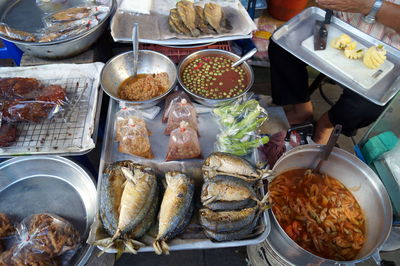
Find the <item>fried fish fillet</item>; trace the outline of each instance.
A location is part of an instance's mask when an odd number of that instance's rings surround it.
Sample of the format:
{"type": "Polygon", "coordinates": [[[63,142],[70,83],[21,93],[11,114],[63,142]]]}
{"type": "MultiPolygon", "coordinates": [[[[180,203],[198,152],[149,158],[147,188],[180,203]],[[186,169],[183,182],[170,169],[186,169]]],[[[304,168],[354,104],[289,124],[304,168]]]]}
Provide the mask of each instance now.
{"type": "Polygon", "coordinates": [[[178,33],[182,33],[186,35],[191,35],[191,33],[190,31],[185,25],[180,18],[180,17],[176,8],[170,10],[169,22],[169,26],[170,26],[172,30],[178,33]]]}
{"type": "Polygon", "coordinates": [[[196,18],[196,12],[193,3],[189,1],[183,0],[178,2],[177,1],[176,7],[179,15],[182,21],[185,25],[190,31],[192,36],[194,37],[198,37],[200,35],[200,31],[196,28],[196,22],[195,24],[196,18]]]}
{"type": "Polygon", "coordinates": [[[196,19],[195,21],[196,27],[202,31],[203,33],[210,34],[215,33],[215,32],[211,26],[206,22],[204,15],[204,11],[202,7],[200,6],[195,6],[196,15],[196,19]]]}
{"type": "Polygon", "coordinates": [[[204,7],[204,16],[207,22],[220,34],[227,32],[227,30],[224,26],[225,22],[224,14],[222,9],[220,5],[212,3],[206,3],[204,7]]]}

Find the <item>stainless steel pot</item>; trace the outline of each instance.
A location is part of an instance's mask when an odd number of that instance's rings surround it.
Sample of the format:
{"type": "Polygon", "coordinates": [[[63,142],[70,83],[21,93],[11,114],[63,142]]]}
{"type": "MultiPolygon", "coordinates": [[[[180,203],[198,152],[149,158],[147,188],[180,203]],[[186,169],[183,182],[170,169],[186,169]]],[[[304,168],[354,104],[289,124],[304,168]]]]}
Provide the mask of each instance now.
{"type": "Polygon", "coordinates": [[[203,97],[194,93],[185,86],[181,78],[184,68],[191,62],[200,56],[217,55],[226,57],[235,61],[241,58],[239,56],[228,51],[217,49],[204,49],[206,50],[201,50],[193,53],[189,55],[182,60],[178,66],[178,81],[180,85],[187,93],[191,95],[195,101],[206,106],[215,107],[223,105],[233,101],[238,98],[242,97],[244,94],[250,90],[254,82],[254,75],[253,71],[251,67],[247,62],[243,62],[242,66],[246,72],[247,76],[248,83],[244,91],[240,94],[234,97],[229,98],[225,99],[211,99],[203,97]]]}
{"type": "MultiPolygon", "coordinates": [[[[392,222],[392,207],[387,192],[379,178],[370,168],[355,156],[341,149],[334,148],[328,160],[323,163],[321,170],[322,173],[326,173],[342,182],[348,188],[355,188],[351,191],[360,205],[366,218],[366,231],[367,239],[363,247],[360,251],[356,259],[352,261],[337,261],[325,259],[312,254],[299,246],[286,234],[277,221],[275,216],[271,210],[269,211],[272,228],[270,234],[267,239],[273,250],[289,263],[296,265],[336,265],[340,264],[347,265],[354,265],[355,263],[363,261],[371,257],[378,261],[380,260],[379,254],[379,250],[390,233],[392,222]]],[[[293,169],[300,168],[308,168],[313,167],[322,149],[322,145],[303,145],[295,148],[282,156],[274,166],[273,171],[277,174],[293,169]]]]}
{"type": "MultiPolygon", "coordinates": [[[[3,36],[0,38],[2,38],[13,43],[25,53],[38,57],[48,59],[61,59],[74,56],[79,54],[87,50],[102,34],[107,27],[110,15],[115,11],[116,7],[116,0],[112,0],[112,4],[110,11],[107,15],[99,24],[85,32],[59,41],[39,43],[35,42],[27,42],[14,40],[3,36]]],[[[0,17],[4,17],[4,12],[7,12],[8,8],[6,7],[11,4],[7,1],[0,0],[0,10],[5,11],[3,12],[0,11],[0,17]]]]}
{"type": "Polygon", "coordinates": [[[123,102],[127,105],[134,106],[139,109],[143,109],[151,107],[155,105],[165,98],[176,85],[177,73],[176,67],[170,58],[158,52],[147,50],[139,50],[137,72],[139,74],[148,74],[166,72],[169,78],[169,89],[163,94],[150,100],[140,101],[130,101],[119,98],[118,89],[121,83],[133,74],[133,64],[134,60],[132,50],[118,55],[110,59],[103,68],[100,75],[100,83],[103,90],[112,98],[120,102],[123,102]]]}

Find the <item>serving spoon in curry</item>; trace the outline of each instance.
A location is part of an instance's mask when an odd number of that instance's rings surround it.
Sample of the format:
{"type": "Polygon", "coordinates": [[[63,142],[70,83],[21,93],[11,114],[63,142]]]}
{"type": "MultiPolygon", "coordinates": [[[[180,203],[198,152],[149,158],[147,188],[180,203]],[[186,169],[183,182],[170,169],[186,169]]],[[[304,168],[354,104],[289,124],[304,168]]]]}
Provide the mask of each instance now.
{"type": "Polygon", "coordinates": [[[321,167],[323,162],[328,159],[340,135],[342,129],[342,125],[339,125],[339,124],[335,126],[330,136],[327,144],[323,147],[323,152],[322,150],[321,156],[317,165],[313,170],[314,173],[319,173],[321,167]]]}

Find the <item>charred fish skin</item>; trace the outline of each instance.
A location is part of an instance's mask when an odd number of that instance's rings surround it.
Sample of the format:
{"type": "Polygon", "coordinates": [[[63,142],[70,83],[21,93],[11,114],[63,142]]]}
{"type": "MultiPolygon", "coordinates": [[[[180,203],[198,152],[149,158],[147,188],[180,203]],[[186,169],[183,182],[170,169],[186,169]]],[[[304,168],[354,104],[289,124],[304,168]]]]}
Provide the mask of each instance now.
{"type": "Polygon", "coordinates": [[[122,195],[123,189],[123,185],[126,179],[123,175],[118,169],[122,166],[126,167],[130,167],[132,166],[130,161],[120,161],[109,165],[103,173],[103,177],[101,181],[100,194],[100,217],[103,223],[103,225],[108,234],[114,235],[116,231],[118,226],[119,208],[120,200],[122,195]]]}
{"type": "Polygon", "coordinates": [[[204,231],[207,237],[219,242],[225,241],[240,240],[245,238],[253,232],[256,226],[260,216],[258,213],[255,218],[253,220],[249,225],[244,227],[240,230],[236,231],[224,232],[216,232],[205,228],[204,231]]]}
{"type": "Polygon", "coordinates": [[[133,229],[124,236],[124,238],[133,239],[137,239],[142,237],[151,227],[153,225],[156,218],[157,213],[159,205],[159,189],[157,185],[156,193],[151,205],[148,213],[142,221],[133,229]]]}
{"type": "Polygon", "coordinates": [[[206,230],[210,230],[217,233],[221,233],[234,231],[238,231],[251,224],[255,217],[258,210],[258,206],[252,208],[248,208],[238,211],[221,211],[217,212],[204,208],[199,210],[200,223],[206,230]]]}
{"type": "Polygon", "coordinates": [[[174,238],[183,232],[189,224],[192,218],[194,211],[194,198],[192,199],[192,203],[189,208],[189,209],[186,214],[185,217],[177,227],[170,233],[166,236],[166,239],[172,239],[174,238]]]}
{"type": "Polygon", "coordinates": [[[184,221],[189,210],[192,204],[194,192],[194,183],[192,179],[179,172],[167,172],[165,175],[167,183],[167,188],[164,194],[161,205],[159,215],[159,231],[156,240],[153,245],[157,254],[168,253],[168,245],[164,242],[169,239],[168,236],[171,236],[179,225],[184,221]]]}
{"type": "Polygon", "coordinates": [[[221,211],[226,210],[224,211],[239,210],[245,208],[250,208],[256,206],[257,202],[249,198],[241,201],[216,201],[211,203],[205,204],[203,206],[211,210],[216,211],[221,211]]]}
{"type": "Polygon", "coordinates": [[[220,152],[214,152],[205,160],[202,168],[204,179],[212,179],[217,175],[221,173],[225,173],[229,175],[241,178],[245,177],[244,179],[247,181],[255,181],[260,179],[260,175],[255,167],[251,165],[248,161],[242,158],[228,153],[220,152]]]}
{"type": "Polygon", "coordinates": [[[154,173],[150,169],[142,167],[134,167],[133,173],[127,168],[121,166],[121,169],[127,179],[121,199],[117,232],[114,234],[113,239],[115,239],[136,227],[144,218],[151,206],[157,190],[157,179],[154,173]]]}
{"type": "Polygon", "coordinates": [[[201,198],[201,202],[205,205],[218,201],[228,202],[230,201],[235,202],[243,201],[250,198],[255,201],[259,201],[251,184],[239,178],[231,176],[223,175],[216,175],[212,180],[208,180],[204,183],[202,187],[201,198]]]}

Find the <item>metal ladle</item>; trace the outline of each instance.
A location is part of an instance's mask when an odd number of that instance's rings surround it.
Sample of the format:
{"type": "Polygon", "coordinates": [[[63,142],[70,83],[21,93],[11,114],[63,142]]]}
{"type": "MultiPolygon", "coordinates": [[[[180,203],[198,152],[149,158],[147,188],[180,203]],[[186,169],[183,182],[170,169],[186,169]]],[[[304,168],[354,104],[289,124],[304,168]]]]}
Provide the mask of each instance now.
{"type": "Polygon", "coordinates": [[[238,66],[244,62],[245,61],[249,59],[257,52],[257,48],[254,48],[243,56],[237,61],[231,65],[232,68],[238,66]]]}
{"type": "Polygon", "coordinates": [[[339,125],[339,124],[335,126],[329,138],[328,142],[324,147],[324,151],[323,149],[322,154],[320,159],[316,167],[314,168],[313,172],[315,173],[319,173],[321,167],[323,162],[328,159],[328,158],[332,151],[340,135],[342,129],[342,125],[339,125]]]}
{"type": "Polygon", "coordinates": [[[138,23],[134,23],[133,26],[132,35],[133,53],[133,66],[132,75],[133,77],[137,75],[138,58],[139,50],[139,35],[138,33],[139,25],[138,23]]]}

